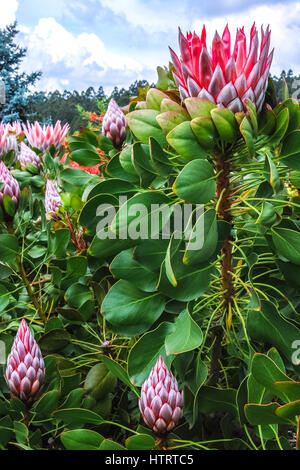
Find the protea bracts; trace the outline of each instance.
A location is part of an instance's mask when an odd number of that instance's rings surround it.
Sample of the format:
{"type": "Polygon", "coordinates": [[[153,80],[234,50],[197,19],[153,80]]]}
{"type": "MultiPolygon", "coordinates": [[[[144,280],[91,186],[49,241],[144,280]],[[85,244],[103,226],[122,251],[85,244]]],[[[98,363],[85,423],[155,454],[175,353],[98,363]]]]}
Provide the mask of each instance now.
{"type": "Polygon", "coordinates": [[[14,133],[10,133],[10,126],[9,124],[1,123],[0,126],[0,155],[4,155],[9,152],[9,151],[14,150],[16,155],[18,154],[18,142],[15,134],[14,133]]]}
{"type": "Polygon", "coordinates": [[[182,416],[183,406],[183,391],[178,391],[178,384],[176,379],[168,369],[164,362],[162,357],[160,356],[156,364],[152,370],[148,378],[142,386],[141,395],[139,402],[139,407],[143,418],[147,426],[153,430],[158,435],[163,436],[177,424],[182,416]]]}
{"type": "Polygon", "coordinates": [[[12,348],[7,360],[5,379],[13,396],[17,397],[25,403],[30,404],[40,389],[45,375],[45,368],[43,358],[40,349],[28,327],[26,321],[23,319],[15,337],[12,348]]]}
{"type": "Polygon", "coordinates": [[[49,219],[56,219],[57,217],[56,213],[59,207],[62,206],[62,201],[55,184],[52,180],[47,180],[46,186],[45,203],[45,207],[46,215],[47,215],[49,219]]]}
{"type": "Polygon", "coordinates": [[[23,142],[21,142],[21,148],[20,153],[18,159],[19,157],[20,164],[22,169],[26,169],[29,168],[34,167],[39,170],[41,163],[39,156],[32,150],[23,142]]]}
{"type": "Polygon", "coordinates": [[[170,47],[172,60],[175,68],[173,74],[175,81],[178,86],[182,100],[191,97],[198,97],[207,99],[222,107],[228,108],[234,112],[246,110],[244,102],[247,97],[256,105],[257,112],[261,112],[268,83],[268,77],[273,55],[273,50],[269,55],[270,35],[269,26],[265,31],[261,27],[261,42],[259,47],[258,31],[253,23],[250,35],[250,44],[247,52],[246,36],[243,28],[237,30],[235,43],[232,51],[231,44],[231,38],[228,26],[224,28],[222,39],[216,31],[212,44],[211,54],[207,51],[206,40],[206,30],[204,25],[200,38],[196,33],[189,32],[185,37],[179,27],[179,45],[181,54],[180,59],[170,47]]]}
{"type": "Polygon", "coordinates": [[[124,113],[123,113],[114,99],[111,99],[109,103],[107,111],[103,119],[102,125],[102,129],[103,135],[112,140],[113,144],[116,149],[120,150],[124,141],[126,137],[126,127],[127,125],[124,113]]]}
{"type": "Polygon", "coordinates": [[[31,147],[37,148],[44,152],[50,148],[53,144],[58,151],[69,131],[69,124],[65,124],[62,128],[60,121],[57,121],[54,127],[51,125],[41,127],[38,121],[31,125],[28,121],[26,126],[23,123],[23,129],[27,139],[31,147]]]}
{"type": "Polygon", "coordinates": [[[4,204],[3,200],[4,196],[8,196],[14,203],[15,209],[19,206],[20,198],[20,188],[18,183],[12,175],[2,160],[0,163],[0,183],[2,183],[2,187],[0,189],[0,203],[2,208],[4,208],[4,204]]]}

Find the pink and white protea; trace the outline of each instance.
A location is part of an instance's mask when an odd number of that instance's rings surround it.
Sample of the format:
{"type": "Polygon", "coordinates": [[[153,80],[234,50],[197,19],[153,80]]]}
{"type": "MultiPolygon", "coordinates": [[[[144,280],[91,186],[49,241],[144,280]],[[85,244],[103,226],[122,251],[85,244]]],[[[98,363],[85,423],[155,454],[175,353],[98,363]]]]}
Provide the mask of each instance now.
{"type": "Polygon", "coordinates": [[[19,205],[20,197],[20,188],[18,183],[6,166],[2,160],[0,163],[0,181],[3,185],[0,189],[0,203],[3,208],[3,196],[6,195],[10,197],[15,204],[16,209],[19,205]]]}
{"type": "Polygon", "coordinates": [[[18,143],[16,135],[12,133],[10,133],[9,125],[6,124],[1,122],[0,125],[0,155],[4,155],[9,152],[9,151],[14,150],[16,155],[18,154],[18,143]]]}
{"type": "Polygon", "coordinates": [[[163,435],[172,429],[179,421],[182,416],[183,408],[183,391],[178,391],[178,384],[176,379],[168,369],[164,362],[162,357],[160,356],[156,364],[152,370],[148,378],[142,386],[141,395],[139,402],[139,408],[146,425],[159,435],[163,435]]]}
{"type": "Polygon", "coordinates": [[[21,142],[21,148],[19,156],[19,159],[21,166],[22,169],[27,169],[28,165],[32,165],[36,167],[38,169],[40,168],[41,162],[39,156],[32,150],[23,142],[21,142]]]}
{"type": "Polygon", "coordinates": [[[62,128],[60,121],[57,121],[54,127],[51,125],[44,125],[42,128],[37,121],[31,125],[28,121],[26,126],[23,123],[23,129],[27,139],[31,147],[37,148],[44,152],[47,151],[53,144],[58,151],[69,131],[69,124],[65,124],[62,128]]]}
{"type": "Polygon", "coordinates": [[[40,349],[27,325],[26,321],[23,319],[15,337],[12,348],[7,360],[5,379],[13,396],[15,396],[27,404],[31,403],[42,385],[45,373],[45,368],[43,358],[40,349]]]}
{"type": "Polygon", "coordinates": [[[48,179],[46,185],[45,203],[45,207],[46,215],[51,219],[56,219],[57,217],[56,213],[59,207],[62,206],[62,201],[55,184],[53,181],[48,179]]]}
{"type": "Polygon", "coordinates": [[[15,122],[8,123],[4,123],[7,127],[9,132],[13,133],[17,136],[21,134],[23,132],[22,129],[22,125],[20,121],[13,121],[15,122]]]}
{"type": "Polygon", "coordinates": [[[111,99],[109,103],[107,111],[103,119],[102,126],[102,133],[112,141],[115,148],[120,150],[124,141],[126,137],[126,128],[127,124],[125,116],[114,99],[111,99]]]}
{"type": "Polygon", "coordinates": [[[269,55],[270,35],[269,25],[265,30],[261,26],[261,40],[259,48],[258,31],[253,23],[250,34],[250,41],[248,50],[244,28],[237,29],[235,42],[232,50],[230,33],[227,25],[223,31],[222,39],[216,31],[212,44],[211,53],[208,52],[206,44],[206,30],[204,25],[200,38],[196,33],[189,32],[185,37],[179,27],[179,45],[181,54],[180,59],[170,47],[172,60],[175,68],[173,73],[175,81],[179,88],[180,94],[183,100],[189,97],[200,97],[211,101],[222,107],[228,108],[234,112],[245,110],[245,98],[250,99],[255,105],[258,113],[262,108],[268,83],[268,77],[273,55],[273,50],[269,55]]]}

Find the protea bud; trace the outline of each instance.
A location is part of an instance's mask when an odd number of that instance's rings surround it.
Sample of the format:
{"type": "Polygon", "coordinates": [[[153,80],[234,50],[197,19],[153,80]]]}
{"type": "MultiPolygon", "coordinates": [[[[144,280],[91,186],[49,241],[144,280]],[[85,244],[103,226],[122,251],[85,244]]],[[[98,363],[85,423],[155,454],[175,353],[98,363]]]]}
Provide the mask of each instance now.
{"type": "Polygon", "coordinates": [[[116,149],[120,150],[124,141],[126,137],[126,127],[127,125],[125,116],[114,99],[111,99],[109,103],[107,111],[103,119],[102,126],[102,131],[105,136],[112,140],[113,144],[116,149]]]}
{"type": "Polygon", "coordinates": [[[231,38],[227,25],[221,38],[216,31],[212,44],[211,54],[207,51],[206,42],[206,30],[204,25],[200,38],[196,33],[188,33],[185,38],[179,27],[179,44],[181,55],[180,60],[172,48],[170,51],[175,70],[173,74],[183,100],[189,97],[200,97],[211,101],[234,112],[246,110],[244,103],[246,98],[250,99],[255,105],[258,113],[263,105],[268,84],[268,77],[273,55],[273,50],[269,55],[270,35],[269,26],[265,31],[261,27],[261,38],[260,49],[258,33],[254,23],[250,35],[250,46],[247,52],[246,39],[244,27],[237,30],[236,38],[233,50],[231,50],[231,38]]]}
{"type": "Polygon", "coordinates": [[[14,204],[16,210],[18,206],[20,201],[20,188],[18,183],[12,175],[2,160],[0,163],[0,183],[2,183],[2,187],[0,189],[0,203],[2,208],[4,207],[3,202],[3,196],[6,195],[10,197],[14,204]]]}
{"type": "Polygon", "coordinates": [[[56,213],[58,208],[62,205],[62,201],[55,184],[52,180],[47,180],[46,186],[45,203],[45,210],[48,217],[49,218],[56,219],[57,217],[56,213]]]}
{"type": "Polygon", "coordinates": [[[15,337],[12,348],[7,360],[7,365],[5,379],[9,387],[12,394],[20,399],[27,404],[31,403],[42,385],[45,373],[44,361],[39,347],[29,329],[25,320],[23,319],[15,337]]]}
{"type": "Polygon", "coordinates": [[[182,416],[183,404],[183,391],[178,391],[178,384],[176,379],[168,369],[164,362],[162,357],[160,356],[156,364],[150,374],[148,379],[143,384],[139,401],[139,407],[146,425],[159,435],[163,435],[172,429],[179,421],[182,416]]]}
{"type": "Polygon", "coordinates": [[[23,123],[23,129],[25,134],[28,141],[31,146],[39,149],[44,152],[50,148],[53,144],[58,151],[66,136],[69,131],[69,125],[65,124],[62,128],[61,126],[61,122],[57,121],[54,127],[51,125],[41,127],[38,121],[31,125],[28,121],[26,126],[23,123]]]}
{"type": "Polygon", "coordinates": [[[36,167],[38,169],[40,168],[41,162],[39,156],[33,151],[23,142],[21,142],[21,148],[19,156],[19,160],[21,165],[21,168],[24,169],[30,168],[30,166],[36,167]]]}

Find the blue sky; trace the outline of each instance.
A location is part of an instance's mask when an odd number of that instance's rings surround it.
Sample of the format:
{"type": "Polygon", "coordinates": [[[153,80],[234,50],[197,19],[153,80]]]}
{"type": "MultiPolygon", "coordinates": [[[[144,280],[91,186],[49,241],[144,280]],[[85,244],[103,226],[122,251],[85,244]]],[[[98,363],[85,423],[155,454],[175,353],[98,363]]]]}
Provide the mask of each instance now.
{"type": "Polygon", "coordinates": [[[272,46],[276,48],[271,72],[278,75],[282,69],[292,68],[295,73],[300,74],[300,1],[255,0],[102,0],[0,0],[1,13],[0,28],[17,19],[20,32],[18,40],[28,49],[27,57],[22,66],[26,72],[41,70],[44,74],[36,88],[49,91],[67,89],[80,91],[90,86],[97,89],[101,84],[108,94],[114,86],[126,87],[137,79],[145,78],[151,82],[156,80],[156,65],[168,65],[169,57],[168,44],[178,51],[177,40],[177,29],[179,24],[183,30],[200,30],[204,22],[207,27],[210,40],[217,28],[221,32],[228,21],[230,30],[234,33],[237,27],[244,25],[248,33],[254,20],[258,26],[270,24],[272,31],[272,46]]]}

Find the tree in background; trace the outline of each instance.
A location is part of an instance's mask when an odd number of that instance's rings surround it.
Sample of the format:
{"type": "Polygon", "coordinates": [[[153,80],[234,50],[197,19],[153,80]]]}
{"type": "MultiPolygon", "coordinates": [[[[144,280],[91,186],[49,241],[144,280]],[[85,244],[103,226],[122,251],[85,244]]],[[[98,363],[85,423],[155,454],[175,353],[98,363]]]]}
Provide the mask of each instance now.
{"type": "Polygon", "coordinates": [[[107,109],[100,109],[103,105],[107,105],[111,97],[117,102],[120,107],[125,106],[129,103],[130,98],[139,94],[139,88],[144,88],[150,84],[145,80],[139,80],[130,85],[128,89],[115,87],[110,96],[106,95],[101,85],[97,91],[91,86],[87,90],[80,93],[76,91],[71,92],[66,90],[62,93],[57,90],[44,95],[43,99],[32,104],[30,108],[30,112],[35,115],[35,119],[42,123],[53,123],[59,120],[64,124],[69,122],[71,133],[78,129],[82,126],[86,126],[86,120],[83,116],[82,110],[93,113],[97,113],[105,111],[107,109]]]}
{"type": "Polygon", "coordinates": [[[16,35],[18,34],[17,23],[13,23],[0,30],[0,78],[5,82],[6,99],[6,103],[0,106],[0,119],[7,122],[9,121],[20,120],[24,121],[32,117],[29,112],[30,106],[43,98],[44,93],[36,93],[32,94],[31,87],[35,85],[36,81],[40,79],[42,72],[34,72],[28,75],[24,72],[20,72],[20,65],[28,50],[19,46],[16,42],[16,35]]]}

